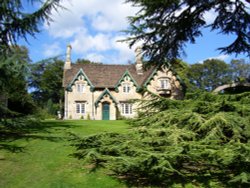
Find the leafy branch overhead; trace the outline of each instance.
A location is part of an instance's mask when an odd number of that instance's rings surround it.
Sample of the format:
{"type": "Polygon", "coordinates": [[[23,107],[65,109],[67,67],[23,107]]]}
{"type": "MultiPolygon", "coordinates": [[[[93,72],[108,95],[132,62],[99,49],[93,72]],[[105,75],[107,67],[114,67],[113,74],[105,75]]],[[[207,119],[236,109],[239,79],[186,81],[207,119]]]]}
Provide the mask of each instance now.
{"type": "Polygon", "coordinates": [[[172,0],[128,0],[125,2],[131,2],[135,7],[139,7],[140,9],[135,16],[129,17],[130,27],[126,32],[131,36],[125,40],[132,46],[138,42],[143,42],[143,56],[153,62],[160,62],[166,59],[171,60],[176,58],[180,58],[184,51],[185,44],[190,43],[195,43],[197,37],[202,36],[202,29],[209,28],[214,31],[227,35],[235,35],[236,37],[234,41],[226,46],[218,48],[222,53],[230,54],[234,53],[238,54],[242,53],[250,56],[250,1],[234,0],[236,1],[228,0],[220,1],[222,0],[172,0]],[[214,12],[215,19],[212,23],[208,23],[205,19],[205,14],[210,11],[214,12]]]}
{"type": "Polygon", "coordinates": [[[51,16],[51,11],[56,10],[60,7],[59,0],[47,0],[42,2],[41,0],[30,0],[26,1],[26,4],[40,3],[40,7],[32,12],[27,12],[23,10],[25,5],[24,1],[18,0],[12,1],[14,0],[2,0],[0,4],[1,4],[0,9],[0,39],[1,37],[0,44],[1,47],[6,47],[11,44],[15,44],[18,39],[22,38],[27,40],[27,35],[34,36],[39,30],[39,23],[46,22],[48,23],[52,21],[51,16]]]}

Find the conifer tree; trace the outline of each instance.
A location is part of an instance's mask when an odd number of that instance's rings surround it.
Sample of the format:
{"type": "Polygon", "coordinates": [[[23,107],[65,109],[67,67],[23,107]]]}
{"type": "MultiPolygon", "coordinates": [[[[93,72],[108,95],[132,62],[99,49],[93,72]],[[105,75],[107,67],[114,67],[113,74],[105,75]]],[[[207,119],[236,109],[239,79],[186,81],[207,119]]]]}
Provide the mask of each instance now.
{"type": "Polygon", "coordinates": [[[141,108],[142,110],[138,118],[130,122],[134,127],[130,132],[125,134],[112,133],[106,133],[94,135],[83,138],[75,137],[74,144],[77,150],[75,154],[78,158],[83,159],[95,165],[94,168],[103,167],[112,171],[113,176],[120,177],[129,182],[131,186],[145,187],[149,186],[160,187],[249,187],[250,183],[250,145],[249,141],[250,137],[250,93],[245,93],[234,95],[216,95],[209,93],[202,93],[204,94],[190,96],[189,99],[182,101],[177,101],[161,98],[155,95],[151,96],[153,100],[143,102],[141,108]]]}
{"type": "MultiPolygon", "coordinates": [[[[14,80],[25,73],[23,68],[24,62],[21,61],[22,57],[18,51],[17,41],[21,38],[27,40],[27,35],[35,36],[35,34],[39,32],[39,24],[43,22],[51,22],[52,20],[50,16],[52,10],[56,9],[60,7],[59,0],[47,0],[43,1],[39,0],[28,0],[24,1],[20,0],[2,0],[0,3],[0,72],[1,70],[0,79],[0,118],[2,118],[2,114],[9,110],[6,107],[6,101],[9,97],[10,90],[9,83],[10,80],[14,80]],[[35,10],[25,10],[25,6],[31,3],[32,5],[36,3],[36,7],[40,3],[40,7],[36,9],[34,5],[33,7],[35,10]]],[[[20,91],[13,91],[18,93],[20,91]]],[[[27,75],[23,76],[27,78],[27,75]]],[[[23,87],[22,90],[26,90],[23,87]]]]}
{"type": "Polygon", "coordinates": [[[249,12],[250,2],[246,0],[175,0],[126,0],[135,6],[140,8],[136,15],[129,18],[130,28],[126,31],[130,36],[127,40],[132,47],[137,42],[143,42],[143,56],[150,60],[147,64],[159,62],[164,62],[165,59],[170,60],[180,57],[184,53],[184,48],[187,43],[195,43],[197,37],[202,36],[202,29],[207,28],[225,35],[233,35],[236,37],[234,41],[226,46],[217,48],[222,52],[228,54],[237,53],[235,54],[243,53],[250,57],[250,16],[249,12]],[[208,11],[213,11],[216,19],[211,23],[207,23],[204,16],[208,11]]]}

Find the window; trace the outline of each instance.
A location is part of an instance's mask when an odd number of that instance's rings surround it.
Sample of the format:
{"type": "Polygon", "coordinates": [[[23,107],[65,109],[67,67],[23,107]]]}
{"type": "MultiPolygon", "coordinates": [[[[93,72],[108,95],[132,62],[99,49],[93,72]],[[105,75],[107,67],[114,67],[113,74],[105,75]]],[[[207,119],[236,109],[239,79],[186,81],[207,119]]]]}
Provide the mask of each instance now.
{"type": "Polygon", "coordinates": [[[163,79],[159,80],[160,82],[160,88],[163,89],[169,89],[169,80],[167,79],[163,79]]]}
{"type": "Polygon", "coordinates": [[[76,85],[77,89],[78,94],[79,93],[83,93],[85,89],[85,85],[83,84],[78,84],[76,85]]]}
{"type": "Polygon", "coordinates": [[[130,103],[123,103],[121,104],[122,110],[122,114],[125,115],[131,115],[133,111],[132,108],[132,104],[130,103]]]}
{"type": "Polygon", "coordinates": [[[131,89],[129,83],[128,85],[127,83],[123,85],[123,92],[125,93],[129,93],[131,89]]]}
{"type": "Polygon", "coordinates": [[[82,103],[76,103],[76,113],[79,114],[85,114],[85,103],[81,102],[82,103]]]}

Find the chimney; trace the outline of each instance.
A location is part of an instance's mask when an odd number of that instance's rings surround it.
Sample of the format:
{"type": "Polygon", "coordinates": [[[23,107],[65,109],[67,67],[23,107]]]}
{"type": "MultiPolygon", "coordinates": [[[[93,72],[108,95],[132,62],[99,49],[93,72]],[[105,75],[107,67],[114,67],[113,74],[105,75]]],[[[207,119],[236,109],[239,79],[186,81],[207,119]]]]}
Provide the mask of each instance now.
{"type": "Polygon", "coordinates": [[[71,45],[67,45],[66,58],[66,59],[64,67],[65,71],[67,69],[71,69],[71,49],[72,49],[71,45]]]}
{"type": "Polygon", "coordinates": [[[142,48],[143,47],[139,46],[135,49],[136,57],[136,63],[135,67],[136,65],[136,70],[138,75],[142,75],[143,74],[143,70],[142,55],[142,48]]]}

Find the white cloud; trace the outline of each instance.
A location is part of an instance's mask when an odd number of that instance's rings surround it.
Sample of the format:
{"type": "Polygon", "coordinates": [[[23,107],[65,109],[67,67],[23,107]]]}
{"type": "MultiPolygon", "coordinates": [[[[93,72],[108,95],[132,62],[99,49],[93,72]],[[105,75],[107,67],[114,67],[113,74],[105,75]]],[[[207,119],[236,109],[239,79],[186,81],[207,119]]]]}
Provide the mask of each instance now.
{"type": "Polygon", "coordinates": [[[73,36],[78,33],[85,32],[86,28],[84,26],[84,22],[82,18],[74,12],[68,10],[64,10],[61,14],[57,13],[54,13],[52,17],[53,17],[54,22],[50,23],[50,25],[45,24],[45,28],[49,33],[52,37],[59,38],[68,38],[73,36]]]}
{"type": "Polygon", "coordinates": [[[105,61],[105,57],[103,55],[94,53],[90,53],[86,56],[86,60],[87,59],[93,62],[104,62],[105,61]]]}
{"type": "Polygon", "coordinates": [[[215,56],[206,58],[206,59],[198,61],[198,63],[203,63],[203,61],[207,60],[210,59],[208,60],[214,59],[218,59],[224,61],[228,60],[230,57],[230,56],[226,54],[222,54],[222,55],[215,56]]]}
{"type": "Polygon", "coordinates": [[[92,51],[103,51],[108,50],[111,48],[110,43],[110,39],[109,35],[102,34],[100,33],[94,36],[92,36],[86,33],[81,33],[83,34],[78,34],[71,43],[73,50],[77,53],[82,53],[92,51]]]}
{"type": "Polygon", "coordinates": [[[45,57],[52,57],[57,56],[62,54],[63,50],[60,46],[60,44],[56,42],[57,43],[50,44],[46,44],[44,45],[44,49],[43,53],[45,57]]]}
{"type": "Polygon", "coordinates": [[[212,57],[207,58],[210,59],[216,59],[223,60],[223,61],[227,60],[230,56],[226,54],[223,54],[218,56],[212,57]]]}
{"type": "Polygon", "coordinates": [[[206,12],[205,11],[204,18],[207,24],[210,24],[214,21],[218,14],[217,11],[216,13],[214,9],[206,12]]]}
{"type": "Polygon", "coordinates": [[[71,41],[72,48],[72,52],[81,57],[84,53],[85,57],[82,58],[90,58],[107,62],[116,61],[116,63],[126,63],[129,59],[133,58],[133,50],[129,49],[127,44],[114,42],[117,38],[117,36],[121,34],[120,31],[126,29],[128,25],[127,16],[133,15],[137,12],[138,8],[131,7],[131,5],[127,3],[125,5],[124,0],[110,0],[108,1],[92,0],[85,1],[81,0],[65,0],[60,4],[68,10],[59,10],[59,12],[53,12],[53,17],[54,21],[49,25],[45,25],[44,27],[52,37],[58,40],[71,41]],[[108,61],[103,59],[109,57],[108,61]],[[111,54],[110,51],[114,51],[111,54]],[[105,53],[109,53],[106,56],[105,53]],[[104,54],[102,55],[96,55],[98,54],[104,54]]]}
{"type": "Polygon", "coordinates": [[[133,60],[135,56],[134,50],[135,48],[134,46],[131,50],[129,47],[127,43],[123,42],[119,42],[119,40],[124,39],[124,36],[117,36],[113,38],[112,43],[112,47],[118,51],[118,55],[119,61],[125,62],[127,63],[129,61],[133,61],[133,60]]]}

